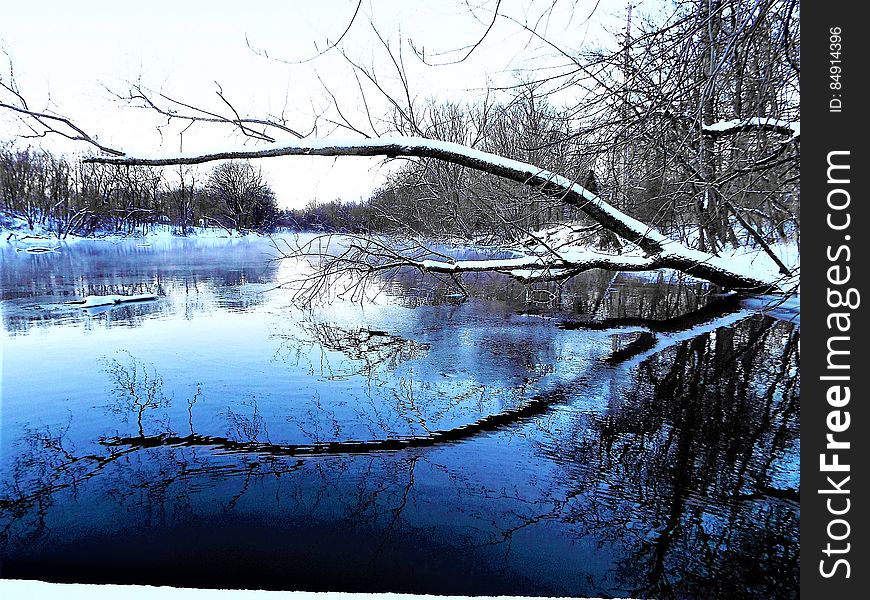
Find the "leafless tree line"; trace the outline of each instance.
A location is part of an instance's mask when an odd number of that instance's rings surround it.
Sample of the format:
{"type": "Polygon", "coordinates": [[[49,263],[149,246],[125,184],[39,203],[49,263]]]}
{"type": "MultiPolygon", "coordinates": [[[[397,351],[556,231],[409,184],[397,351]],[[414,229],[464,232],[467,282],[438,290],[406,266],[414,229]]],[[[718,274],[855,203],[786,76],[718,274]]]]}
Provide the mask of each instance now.
{"type": "Polygon", "coordinates": [[[129,234],[141,231],[155,224],[172,225],[177,232],[184,234],[194,225],[220,226],[237,230],[259,230],[268,228],[275,224],[278,211],[275,196],[259,169],[246,162],[220,164],[204,176],[193,170],[181,168],[172,173],[146,166],[133,166],[120,169],[105,165],[85,163],[78,159],[59,156],[45,150],[18,147],[10,143],[0,147],[0,212],[24,219],[31,231],[37,226],[50,231],[62,239],[71,234],[82,235],[119,232],[129,234]]]}

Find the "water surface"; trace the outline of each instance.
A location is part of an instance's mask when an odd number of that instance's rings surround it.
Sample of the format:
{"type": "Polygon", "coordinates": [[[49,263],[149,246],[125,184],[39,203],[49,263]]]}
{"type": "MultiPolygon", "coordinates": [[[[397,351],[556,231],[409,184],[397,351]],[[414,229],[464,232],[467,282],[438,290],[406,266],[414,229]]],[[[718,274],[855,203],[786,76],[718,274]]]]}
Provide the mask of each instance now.
{"type": "Polygon", "coordinates": [[[410,271],[385,282],[373,299],[300,308],[287,285],[306,267],[277,256],[268,240],[177,240],[143,246],[134,242],[85,241],[44,255],[2,250],[2,378],[0,416],[0,577],[234,588],[475,594],[673,597],[796,597],[798,566],[798,328],[787,320],[753,312],[749,302],[716,299],[715,290],[668,275],[635,278],[591,271],[568,286],[529,289],[497,276],[471,278],[467,300],[443,282],[410,271]],[[158,294],[156,301],[85,310],[67,302],[90,294],[158,294]]]}

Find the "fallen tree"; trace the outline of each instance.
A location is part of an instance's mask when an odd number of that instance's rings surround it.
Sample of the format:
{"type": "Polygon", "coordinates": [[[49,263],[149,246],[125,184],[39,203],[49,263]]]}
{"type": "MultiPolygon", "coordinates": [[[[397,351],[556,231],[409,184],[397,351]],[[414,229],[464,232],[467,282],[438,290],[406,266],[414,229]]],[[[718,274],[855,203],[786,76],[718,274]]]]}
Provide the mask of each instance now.
{"type": "MultiPolygon", "coordinates": [[[[677,270],[728,289],[742,291],[782,293],[788,290],[787,276],[778,272],[769,273],[737,268],[725,258],[689,248],[619,210],[574,181],[532,165],[458,144],[416,137],[386,137],[355,140],[300,140],[252,149],[232,149],[209,152],[160,156],[92,156],[86,162],[126,166],[142,165],[153,166],[193,165],[223,160],[266,158],[284,156],[371,156],[427,158],[437,159],[497,176],[532,187],[549,197],[576,207],[598,224],[627,242],[627,247],[618,254],[598,252],[577,244],[566,244],[557,248],[530,234],[536,242],[520,257],[498,260],[421,260],[390,248],[384,243],[354,243],[336,254],[321,255],[323,273],[335,275],[341,272],[355,272],[362,276],[400,267],[415,267],[424,271],[455,275],[471,271],[501,272],[526,281],[561,280],[593,268],[621,271],[642,271],[666,268],[677,270]]],[[[299,256],[312,253],[310,246],[297,248],[292,254],[299,256]]]]}

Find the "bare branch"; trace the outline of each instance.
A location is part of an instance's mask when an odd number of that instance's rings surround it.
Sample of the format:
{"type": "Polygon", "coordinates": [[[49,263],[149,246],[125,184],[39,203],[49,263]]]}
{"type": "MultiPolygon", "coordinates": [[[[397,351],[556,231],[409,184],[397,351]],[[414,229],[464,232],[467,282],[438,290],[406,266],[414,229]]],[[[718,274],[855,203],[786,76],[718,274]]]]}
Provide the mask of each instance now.
{"type": "MultiPolygon", "coordinates": [[[[496,5],[493,11],[492,17],[486,29],[479,39],[468,47],[466,54],[457,60],[438,63],[432,63],[425,60],[425,48],[419,50],[413,46],[413,42],[409,41],[411,48],[422,62],[428,66],[442,66],[453,65],[461,63],[468,59],[471,55],[484,41],[491,31],[499,15],[499,11],[501,4],[501,0],[497,0],[496,5]]],[[[463,49],[455,50],[457,51],[464,50],[463,49]]]]}
{"type": "Polygon", "coordinates": [[[44,131],[38,131],[29,126],[34,133],[40,137],[50,133],[59,135],[73,141],[83,141],[95,147],[104,153],[116,156],[123,156],[124,153],[116,149],[103,145],[68,118],[46,112],[30,109],[25,99],[18,89],[13,78],[8,84],[0,79],[0,89],[4,90],[13,96],[18,105],[0,101],[0,107],[13,111],[24,118],[28,118],[42,127],[44,131]]]}
{"type": "Polygon", "coordinates": [[[131,103],[141,102],[143,107],[151,110],[172,120],[186,121],[190,124],[197,123],[227,124],[236,127],[246,136],[273,143],[277,138],[262,131],[254,131],[248,125],[258,125],[268,129],[274,129],[301,139],[312,133],[302,133],[297,130],[287,126],[285,122],[252,117],[242,117],[225,97],[218,84],[217,96],[233,111],[233,116],[225,116],[213,111],[198,107],[174,98],[162,92],[154,92],[139,83],[131,84],[130,91],[125,95],[106,89],[120,100],[131,103]],[[162,101],[159,105],[154,95],[162,101]],[[178,109],[184,109],[190,112],[183,112],[178,109]]]}
{"type": "Polygon", "coordinates": [[[311,62],[327,53],[338,46],[353,26],[362,5],[362,0],[359,0],[353,13],[346,27],[336,41],[331,43],[327,40],[328,46],[323,50],[308,58],[300,60],[293,60],[283,59],[272,56],[265,50],[254,48],[246,35],[245,37],[248,48],[256,54],[275,61],[290,65],[298,65],[311,62]]]}

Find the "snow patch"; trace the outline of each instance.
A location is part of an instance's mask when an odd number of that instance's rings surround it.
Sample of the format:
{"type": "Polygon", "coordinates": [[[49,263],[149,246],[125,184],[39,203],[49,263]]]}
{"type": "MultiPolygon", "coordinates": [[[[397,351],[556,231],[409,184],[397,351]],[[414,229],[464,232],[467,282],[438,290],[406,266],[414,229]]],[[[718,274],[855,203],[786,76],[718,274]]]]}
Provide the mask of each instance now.
{"type": "Polygon", "coordinates": [[[736,119],[703,125],[702,130],[710,133],[721,134],[739,130],[756,128],[761,129],[769,129],[780,130],[781,133],[790,132],[792,134],[788,141],[793,141],[800,138],[800,121],[791,122],[767,117],[755,117],[746,119],[736,119]]]}
{"type": "Polygon", "coordinates": [[[81,304],[81,308],[86,308],[118,304],[128,302],[136,302],[156,300],[158,296],[150,294],[142,294],[140,295],[131,295],[127,296],[121,295],[93,295],[85,297],[81,304]]]}

